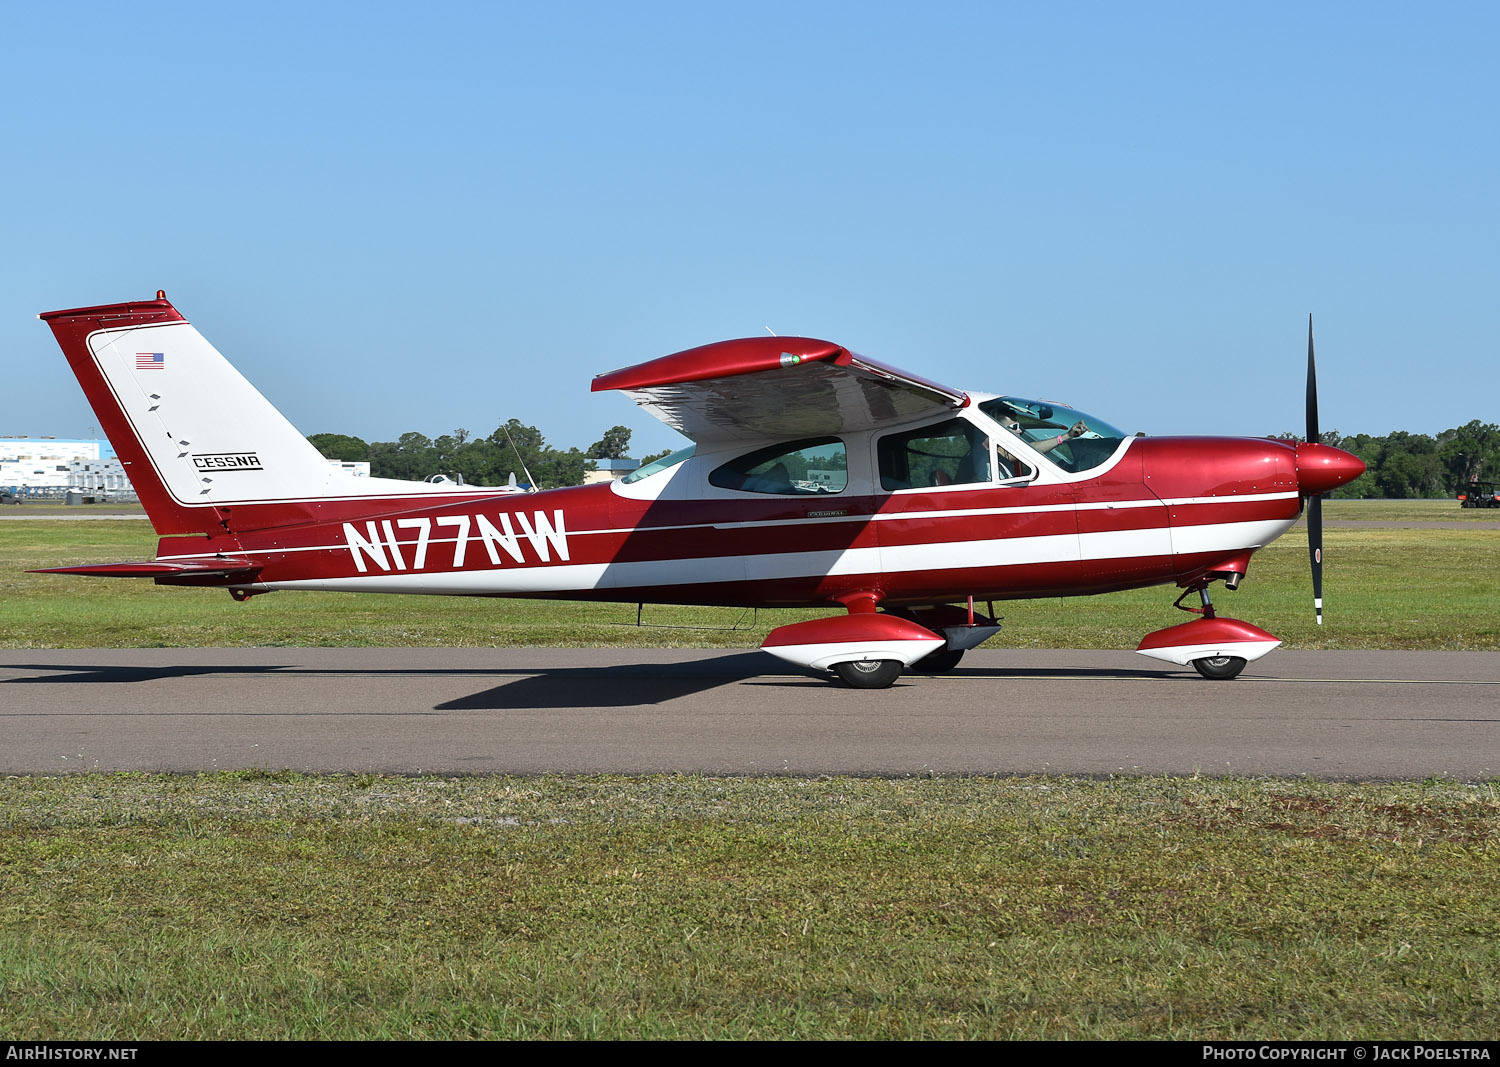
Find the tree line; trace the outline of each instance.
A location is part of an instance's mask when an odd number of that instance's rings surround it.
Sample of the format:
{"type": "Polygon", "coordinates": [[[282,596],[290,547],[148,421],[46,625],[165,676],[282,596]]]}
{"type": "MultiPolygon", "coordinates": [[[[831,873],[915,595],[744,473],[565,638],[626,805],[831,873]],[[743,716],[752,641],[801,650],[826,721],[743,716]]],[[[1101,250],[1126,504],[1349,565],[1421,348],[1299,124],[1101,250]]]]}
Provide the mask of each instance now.
{"type": "MultiPolygon", "coordinates": [[[[586,450],[554,448],[539,430],[512,418],[486,437],[474,437],[464,428],[432,439],[418,433],[404,433],[397,441],[367,443],[358,437],[327,433],[313,434],[309,439],[327,458],[369,463],[374,477],[420,480],[442,475],[480,486],[505,485],[513,471],[520,482],[528,481],[527,470],[539,489],[580,484],[597,460],[626,458],[632,430],[617,424],[586,450]]],[[[1433,436],[1396,431],[1383,436],[1323,432],[1321,440],[1359,456],[1369,467],[1364,474],[1330,494],[1342,498],[1425,498],[1454,496],[1474,479],[1500,481],[1500,425],[1476,420],[1433,436]]],[[[669,453],[665,451],[641,458],[642,465],[669,453]]],[[[1270,435],[1283,440],[1301,440],[1293,434],[1270,435]]]]}
{"type": "MultiPolygon", "coordinates": [[[[584,452],[575,447],[564,450],[549,445],[540,430],[512,418],[485,437],[476,437],[464,428],[433,439],[416,432],[402,434],[397,441],[368,443],[357,436],[328,433],[311,434],[308,439],[326,458],[352,462],[370,462],[372,477],[423,481],[441,475],[473,485],[498,486],[507,484],[513,472],[520,483],[530,483],[541,489],[581,484],[586,472],[596,469],[596,460],[626,458],[632,431],[623,425],[614,426],[584,452]]],[[[669,453],[664,451],[643,459],[643,463],[669,453]]]]}

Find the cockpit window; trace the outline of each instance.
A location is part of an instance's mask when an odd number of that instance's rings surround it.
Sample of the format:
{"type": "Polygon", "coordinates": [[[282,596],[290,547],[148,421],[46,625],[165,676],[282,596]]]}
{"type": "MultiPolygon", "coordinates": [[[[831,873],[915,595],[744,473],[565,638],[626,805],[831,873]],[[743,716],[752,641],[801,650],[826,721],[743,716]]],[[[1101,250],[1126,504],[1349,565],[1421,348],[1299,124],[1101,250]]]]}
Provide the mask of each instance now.
{"type": "Polygon", "coordinates": [[[695,443],[639,468],[621,479],[622,484],[632,484],[682,463],[691,457],[694,453],[696,446],[695,443]]]}
{"type": "Polygon", "coordinates": [[[979,403],[980,410],[1025,441],[1034,449],[1045,454],[1047,459],[1068,472],[1079,473],[1102,465],[1114,454],[1127,435],[1100,419],[1061,405],[1013,397],[1001,397],[979,403]]]}
{"type": "Polygon", "coordinates": [[[846,448],[842,440],[834,437],[824,437],[774,445],[742,456],[719,467],[710,474],[709,482],[716,487],[740,491],[780,495],[802,495],[840,493],[847,487],[848,479],[846,448]]]}

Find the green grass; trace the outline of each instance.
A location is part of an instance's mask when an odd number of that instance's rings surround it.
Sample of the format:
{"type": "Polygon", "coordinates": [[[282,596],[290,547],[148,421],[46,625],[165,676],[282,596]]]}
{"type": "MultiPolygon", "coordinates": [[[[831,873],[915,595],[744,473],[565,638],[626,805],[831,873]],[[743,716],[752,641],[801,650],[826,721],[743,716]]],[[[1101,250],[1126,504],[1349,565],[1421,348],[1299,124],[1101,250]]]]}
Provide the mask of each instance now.
{"type": "MultiPolygon", "coordinates": [[[[7,1039],[288,1038],[892,1038],[1459,1039],[1491,1036],[1500,1013],[1500,800],[1493,786],[1438,782],[1359,785],[1267,780],[521,778],[403,779],[252,772],[198,777],[105,775],[0,779],[0,1016],[7,1039]]],[[[165,589],[138,582],[24,575],[26,567],[150,557],[155,541],[144,522],[0,522],[0,646],[17,647],[180,645],[755,645],[770,625],[818,612],[764,612],[751,630],[634,630],[634,607],[540,602],[284,593],[235,604],[222,591],[165,589]]],[[[1330,529],[1327,627],[1312,627],[1304,547],[1296,532],[1257,556],[1242,591],[1217,595],[1220,610],[1264,625],[1296,647],[1498,648],[1500,523],[1456,530],[1330,529]]],[[[1171,589],[1063,601],[1006,603],[1004,645],[1130,648],[1145,631],[1178,621],[1171,589]]],[[[1365,502],[1330,502],[1329,518],[1447,519],[1447,505],[1397,514],[1365,502]]],[[[728,627],[740,612],[654,608],[647,619],[728,627]]]]}
{"type": "Polygon", "coordinates": [[[1500,525],[1500,509],[1463,508],[1454,500],[1335,500],[1325,501],[1325,517],[1346,520],[1387,521],[1440,521],[1487,522],[1500,525]]]}
{"type": "MultiPolygon", "coordinates": [[[[505,646],[756,647],[772,626],[825,614],[827,610],[742,612],[730,609],[647,608],[646,621],[700,629],[635,627],[635,606],[516,600],[282,592],[235,604],[224,591],[162,588],[145,581],[25,574],[27,568],[152,557],[156,539],[144,522],[99,520],[86,522],[0,522],[0,648],[238,646],[505,646]]],[[[1500,511],[1456,529],[1331,528],[1326,533],[1325,572],[1326,626],[1314,626],[1304,537],[1296,530],[1256,555],[1246,581],[1235,594],[1216,587],[1220,611],[1267,628],[1295,648],[1377,648],[1500,649],[1500,511]]],[[[1096,597],[997,603],[1007,630],[990,644],[1001,647],[1133,648],[1143,633],[1187,619],[1170,607],[1177,590],[1161,587],[1096,597]]],[[[1330,519],[1442,519],[1477,515],[1442,502],[1330,501],[1324,511],[1330,519]]]]}
{"type": "Polygon", "coordinates": [[[0,997],[8,1039],[271,1038],[1035,1038],[1446,1039],[1491,1036],[1500,1011],[1499,802],[1493,788],[1438,782],[1359,786],[1262,780],[882,780],[534,778],[404,779],[242,774],[197,777],[93,776],[0,781],[0,997]]]}

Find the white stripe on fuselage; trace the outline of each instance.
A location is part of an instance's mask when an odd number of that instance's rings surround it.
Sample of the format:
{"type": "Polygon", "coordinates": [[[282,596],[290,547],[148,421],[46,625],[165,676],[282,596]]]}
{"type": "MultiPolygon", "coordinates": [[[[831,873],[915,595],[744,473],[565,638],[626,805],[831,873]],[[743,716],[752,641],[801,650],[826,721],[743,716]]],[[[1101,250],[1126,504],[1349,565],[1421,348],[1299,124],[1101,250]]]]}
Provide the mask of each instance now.
{"type": "MultiPolygon", "coordinates": [[[[1236,504],[1297,498],[1298,493],[1292,492],[1231,497],[1200,497],[1004,507],[876,513],[812,518],[795,518],[749,521],[573,530],[564,533],[559,555],[566,560],[566,539],[591,536],[645,534],[714,530],[767,529],[836,523],[923,521],[942,518],[960,518],[1076,511],[1122,510],[1195,504],[1236,504]]],[[[363,556],[373,556],[377,544],[384,545],[385,541],[355,528],[356,536],[337,544],[240,550],[224,554],[237,557],[278,556],[296,553],[350,550],[361,573],[367,570],[363,556]]],[[[481,529],[476,525],[473,529],[463,528],[452,538],[430,537],[424,541],[430,551],[441,545],[454,545],[454,566],[462,566],[468,543],[482,541],[481,529]]],[[[472,513],[437,516],[432,521],[437,525],[457,525],[472,513]]],[[[200,557],[200,552],[159,556],[162,561],[200,557]]],[[[419,537],[408,541],[398,541],[395,552],[418,545],[419,537]]],[[[1142,553],[1138,552],[1109,552],[1093,558],[1114,558],[1142,553]]],[[[555,524],[561,531],[565,509],[554,509],[555,524]]],[[[496,537],[495,541],[510,551],[514,541],[507,542],[507,537],[496,537]]],[[[1166,534],[1166,526],[1154,530],[1122,532],[1166,534]]],[[[506,534],[513,537],[504,512],[498,518],[506,524],[506,534]]],[[[400,520],[405,525],[421,525],[421,519],[400,520]]],[[[526,537],[537,547],[536,534],[526,530],[526,537]]],[[[539,525],[544,512],[535,512],[539,525]]],[[[351,523],[345,522],[346,537],[351,523]]]]}
{"type": "Polygon", "coordinates": [[[748,580],[755,581],[911,571],[935,571],[1015,566],[1080,559],[1095,560],[1169,555],[1175,545],[1176,552],[1231,552],[1264,546],[1293,526],[1295,518],[1173,528],[1169,537],[1166,528],[963,541],[818,551],[590,564],[571,564],[434,573],[385,573],[336,578],[267,582],[266,588],[437,594],[518,594],[680,586],[748,580]]]}

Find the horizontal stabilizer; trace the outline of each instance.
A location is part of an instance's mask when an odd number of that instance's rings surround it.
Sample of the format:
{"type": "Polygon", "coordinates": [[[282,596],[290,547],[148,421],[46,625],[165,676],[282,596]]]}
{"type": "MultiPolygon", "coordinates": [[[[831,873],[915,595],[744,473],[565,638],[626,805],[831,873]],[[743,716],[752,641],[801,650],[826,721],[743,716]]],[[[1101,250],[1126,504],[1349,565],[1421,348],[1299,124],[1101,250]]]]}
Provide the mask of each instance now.
{"type": "Polygon", "coordinates": [[[150,578],[168,578],[181,576],[233,578],[249,582],[261,569],[242,561],[219,557],[202,557],[163,561],[147,561],[84,565],[68,567],[38,569],[30,572],[105,577],[150,578]]]}

